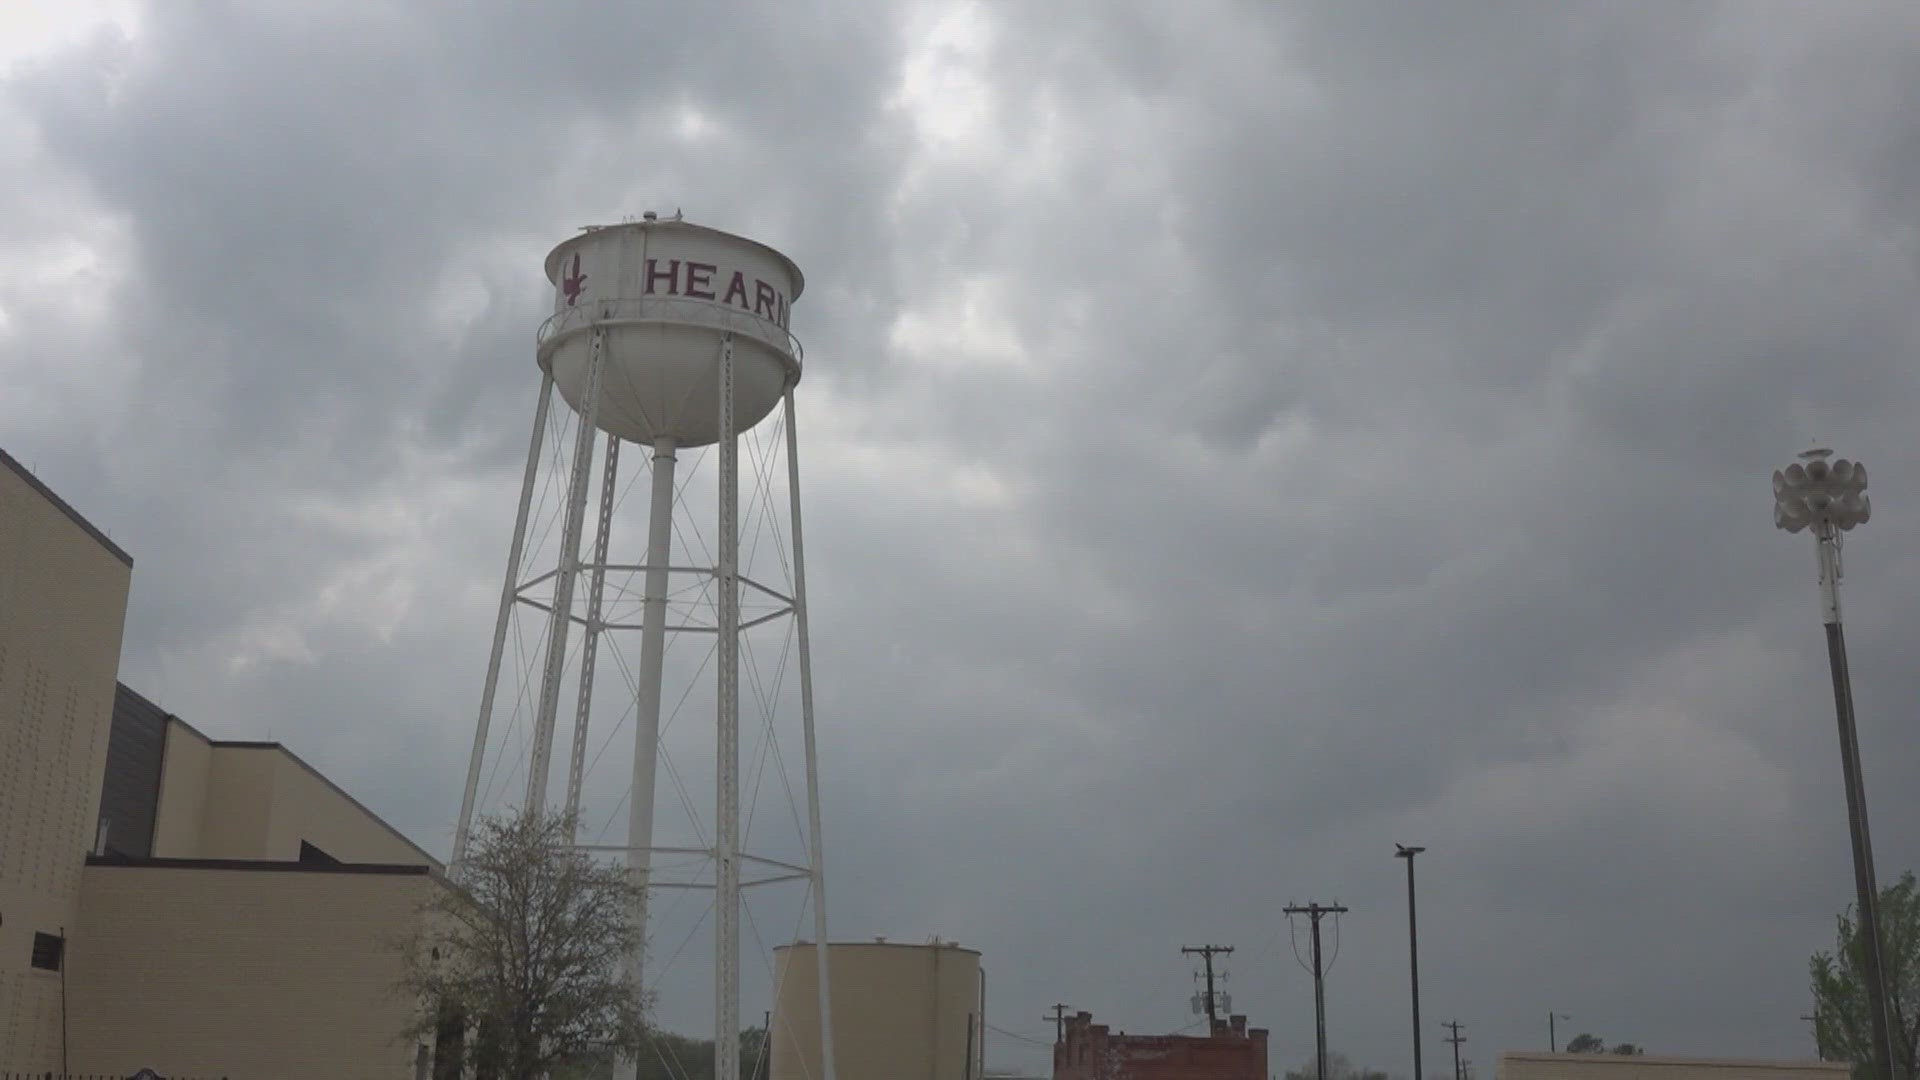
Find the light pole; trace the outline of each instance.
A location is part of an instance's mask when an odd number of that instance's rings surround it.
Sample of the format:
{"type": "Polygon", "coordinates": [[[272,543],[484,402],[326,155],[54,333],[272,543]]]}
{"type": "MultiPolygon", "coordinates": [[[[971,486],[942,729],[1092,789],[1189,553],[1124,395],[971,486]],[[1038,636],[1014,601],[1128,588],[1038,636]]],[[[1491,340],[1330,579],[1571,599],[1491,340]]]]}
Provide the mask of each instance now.
{"type": "Polygon", "coordinates": [[[1420,846],[1406,846],[1396,843],[1396,857],[1406,860],[1408,900],[1412,1027],[1413,1031],[1413,1080],[1422,1080],[1422,1049],[1418,968],[1417,929],[1414,857],[1427,850],[1420,846]]]}
{"type": "Polygon", "coordinates": [[[1877,891],[1850,681],[1841,620],[1839,594],[1842,534],[1870,519],[1870,503],[1865,493],[1867,478],[1864,466],[1841,458],[1828,462],[1829,450],[1820,447],[1800,454],[1801,461],[1773,474],[1776,526],[1791,533],[1809,529],[1817,542],[1823,614],[1835,700],[1857,894],[1858,935],[1872,1028],[1875,1075],[1884,1080],[1898,1080],[1891,1047],[1877,915],[1877,891]]]}
{"type": "Polygon", "coordinates": [[[1560,1052],[1557,1036],[1556,1021],[1560,1019],[1573,1019],[1569,1014],[1560,1014],[1550,1011],[1549,1015],[1550,1037],[1550,1051],[1557,1053],[1560,1052]]]}

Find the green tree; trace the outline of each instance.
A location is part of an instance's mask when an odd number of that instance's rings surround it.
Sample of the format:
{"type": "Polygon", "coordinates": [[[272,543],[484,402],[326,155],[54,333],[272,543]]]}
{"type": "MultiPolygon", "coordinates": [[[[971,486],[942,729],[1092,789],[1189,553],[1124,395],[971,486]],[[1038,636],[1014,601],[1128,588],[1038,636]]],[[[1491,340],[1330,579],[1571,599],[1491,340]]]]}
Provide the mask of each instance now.
{"type": "Polygon", "coordinates": [[[418,935],[400,944],[404,967],[400,986],[421,1004],[407,1035],[436,1041],[439,1076],[461,1066],[506,1080],[534,1080],[549,1073],[578,1075],[611,1053],[640,1053],[648,1044],[644,1010],[623,963],[641,940],[631,915],[637,893],[623,869],[597,861],[573,848],[574,822],[561,815],[524,814],[481,822],[473,835],[459,882],[430,900],[418,935]]]}
{"type": "Polygon", "coordinates": [[[1598,1054],[1609,1053],[1622,1056],[1636,1056],[1644,1054],[1644,1049],[1636,1044],[1628,1043],[1615,1044],[1610,1050],[1604,1039],[1591,1033],[1581,1033],[1568,1042],[1566,1049],[1566,1053],[1587,1054],[1598,1054]]]}
{"type": "MultiPolygon", "coordinates": [[[[1817,952],[1810,958],[1810,969],[1815,1033],[1820,1055],[1825,1060],[1854,1062],[1856,1077],[1868,1077],[1874,1057],[1866,991],[1862,975],[1863,961],[1853,905],[1837,917],[1836,945],[1832,952],[1817,952]]],[[[1911,1076],[1920,1042],[1920,886],[1910,870],[1895,883],[1881,888],[1877,908],[1881,940],[1881,961],[1887,988],[1889,1017],[1897,1074],[1911,1076]]]]}

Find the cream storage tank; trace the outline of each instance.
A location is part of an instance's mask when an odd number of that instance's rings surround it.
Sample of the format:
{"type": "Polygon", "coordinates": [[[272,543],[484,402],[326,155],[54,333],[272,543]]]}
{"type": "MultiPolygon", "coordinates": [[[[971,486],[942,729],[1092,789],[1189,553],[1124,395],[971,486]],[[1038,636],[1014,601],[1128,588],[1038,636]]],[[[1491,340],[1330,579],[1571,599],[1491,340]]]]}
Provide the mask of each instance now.
{"type": "MultiPolygon", "coordinates": [[[[927,944],[875,943],[832,943],[828,955],[833,1033],[838,1080],[976,1080],[983,1075],[984,1023],[984,980],[980,952],[937,940],[927,944]]],[[[805,942],[775,948],[775,999],[771,1025],[770,1080],[818,1080],[822,1075],[815,946],[805,942]]]]}

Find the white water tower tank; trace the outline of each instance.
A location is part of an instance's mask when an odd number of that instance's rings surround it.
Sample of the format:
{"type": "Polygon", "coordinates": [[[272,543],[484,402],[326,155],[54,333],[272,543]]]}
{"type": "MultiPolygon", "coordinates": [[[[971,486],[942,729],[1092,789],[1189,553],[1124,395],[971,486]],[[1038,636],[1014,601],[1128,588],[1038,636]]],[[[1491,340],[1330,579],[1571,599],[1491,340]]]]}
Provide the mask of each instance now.
{"type": "Polygon", "coordinates": [[[555,291],[554,312],[538,333],[537,358],[574,410],[585,416],[595,328],[601,331],[602,377],[595,426],[623,439],[649,445],[664,437],[683,447],[710,444],[718,438],[718,356],[724,334],[733,334],[735,378],[734,430],[745,432],[766,415],[800,374],[801,348],[788,330],[790,306],[803,290],[803,275],[789,258],[768,246],[727,232],[649,213],[641,221],[591,228],[555,247],[544,266],[555,291]]]}

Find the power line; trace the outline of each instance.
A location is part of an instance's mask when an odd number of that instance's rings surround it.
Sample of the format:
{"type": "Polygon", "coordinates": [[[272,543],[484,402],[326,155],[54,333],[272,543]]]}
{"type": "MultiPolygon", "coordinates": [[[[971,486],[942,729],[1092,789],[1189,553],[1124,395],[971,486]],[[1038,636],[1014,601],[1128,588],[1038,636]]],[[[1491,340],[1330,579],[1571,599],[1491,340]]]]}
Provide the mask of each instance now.
{"type": "Polygon", "coordinates": [[[1036,1039],[989,1023],[985,1024],[989,1030],[1018,1041],[1041,1047],[1049,1047],[1053,1045],[1042,1039],[1036,1039]]]}

